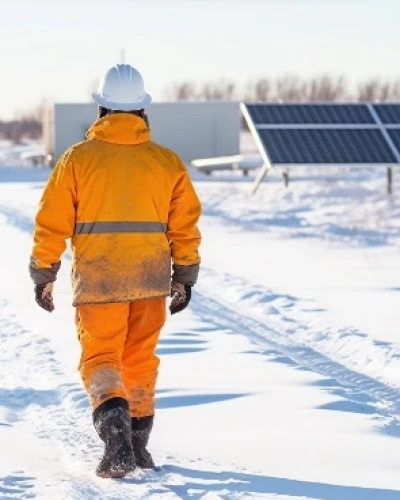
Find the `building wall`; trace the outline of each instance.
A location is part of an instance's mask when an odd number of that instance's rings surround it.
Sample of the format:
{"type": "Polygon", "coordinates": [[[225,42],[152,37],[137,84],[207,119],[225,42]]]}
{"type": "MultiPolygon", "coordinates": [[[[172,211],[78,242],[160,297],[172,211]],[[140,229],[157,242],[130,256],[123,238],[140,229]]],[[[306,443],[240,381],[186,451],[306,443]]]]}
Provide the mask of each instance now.
{"type": "MultiPolygon", "coordinates": [[[[147,109],[149,117],[153,140],[175,151],[186,162],[199,158],[234,155],[239,153],[240,137],[240,117],[239,104],[235,102],[190,102],[154,103],[147,109]]],[[[52,112],[46,114],[48,122],[42,125],[48,132],[45,140],[46,152],[52,155],[54,163],[65,150],[73,144],[84,140],[86,131],[97,117],[97,106],[93,104],[55,104],[52,112]]]]}
{"type": "Polygon", "coordinates": [[[185,162],[189,162],[194,159],[238,154],[240,142],[240,115],[239,104],[234,102],[177,102],[175,103],[157,103],[149,107],[148,112],[152,132],[153,140],[177,152],[185,162]]]}
{"type": "Polygon", "coordinates": [[[54,104],[53,132],[54,140],[53,163],[57,161],[61,154],[72,145],[85,139],[86,131],[96,118],[97,109],[95,105],[91,104],[54,104]]]}

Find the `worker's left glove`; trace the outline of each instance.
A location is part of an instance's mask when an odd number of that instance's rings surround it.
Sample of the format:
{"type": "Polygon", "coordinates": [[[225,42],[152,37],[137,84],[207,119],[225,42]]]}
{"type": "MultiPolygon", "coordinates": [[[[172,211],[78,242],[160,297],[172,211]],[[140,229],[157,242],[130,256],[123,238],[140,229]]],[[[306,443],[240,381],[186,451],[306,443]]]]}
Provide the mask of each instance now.
{"type": "Polygon", "coordinates": [[[171,315],[178,313],[182,311],[189,305],[191,298],[191,291],[192,287],[191,286],[180,283],[173,280],[171,284],[171,294],[172,300],[170,305],[170,309],[171,315]]]}
{"type": "Polygon", "coordinates": [[[46,311],[51,312],[54,310],[53,295],[53,290],[54,282],[50,282],[45,284],[36,284],[34,290],[35,288],[35,299],[38,305],[46,311]]]}
{"type": "Polygon", "coordinates": [[[175,314],[184,310],[190,303],[192,292],[192,288],[195,284],[197,280],[199,271],[199,264],[195,264],[186,266],[175,264],[173,266],[173,272],[171,286],[171,294],[172,300],[170,306],[170,310],[171,314],[175,314]]]}

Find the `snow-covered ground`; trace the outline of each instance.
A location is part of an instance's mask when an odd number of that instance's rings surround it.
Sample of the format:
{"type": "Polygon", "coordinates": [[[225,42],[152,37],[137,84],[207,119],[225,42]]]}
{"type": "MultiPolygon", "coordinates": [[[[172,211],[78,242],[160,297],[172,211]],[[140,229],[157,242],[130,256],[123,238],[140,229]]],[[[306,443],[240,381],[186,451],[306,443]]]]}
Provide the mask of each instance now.
{"type": "Polygon", "coordinates": [[[250,196],[251,184],[240,177],[217,176],[195,182],[204,207],[201,275],[190,309],[169,319],[159,346],[161,365],[157,396],[157,418],[150,446],[163,470],[117,481],[100,480],[93,472],[102,449],[91,423],[91,413],[77,371],[79,352],[74,326],[69,279],[70,255],[66,253],[55,292],[56,310],[51,316],[36,307],[27,270],[35,209],[48,171],[43,169],[1,169],[0,174],[0,499],[107,500],[158,498],[163,499],[237,499],[400,500],[400,305],[400,194],[386,197],[384,173],[342,171],[322,176],[314,172],[293,173],[293,182],[286,189],[278,175],[272,175],[255,197],[250,196]]]}

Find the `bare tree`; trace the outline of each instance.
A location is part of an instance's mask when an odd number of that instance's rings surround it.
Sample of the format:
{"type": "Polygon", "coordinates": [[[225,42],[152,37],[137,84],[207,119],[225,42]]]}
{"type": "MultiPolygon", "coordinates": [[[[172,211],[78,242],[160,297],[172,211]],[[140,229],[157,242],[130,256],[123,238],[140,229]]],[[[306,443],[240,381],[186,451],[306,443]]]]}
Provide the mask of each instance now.
{"type": "Polygon", "coordinates": [[[387,81],[381,82],[377,77],[368,81],[361,83],[358,88],[358,101],[378,101],[380,102],[397,101],[400,99],[400,80],[391,81],[387,81]]]}
{"type": "Polygon", "coordinates": [[[254,82],[248,82],[243,92],[242,92],[240,97],[245,101],[250,102],[257,101],[256,97],[255,86],[254,82]]]}
{"type": "Polygon", "coordinates": [[[346,82],[344,77],[334,78],[327,76],[323,76],[318,78],[313,78],[312,80],[304,82],[303,89],[304,99],[308,101],[338,101],[346,99],[346,82]]]}
{"type": "Polygon", "coordinates": [[[192,100],[198,98],[198,93],[195,84],[189,81],[185,81],[178,83],[174,84],[167,89],[165,93],[168,99],[173,101],[178,100],[192,100]]]}
{"type": "Polygon", "coordinates": [[[187,82],[188,83],[184,83],[177,88],[177,99],[180,100],[186,100],[191,99],[196,97],[196,90],[194,84],[187,82]]]}
{"type": "Polygon", "coordinates": [[[389,101],[391,100],[392,92],[393,92],[392,85],[390,82],[386,82],[381,85],[380,94],[380,100],[383,101],[389,101]]]}
{"type": "Polygon", "coordinates": [[[267,78],[263,78],[259,80],[258,80],[255,85],[255,97],[257,101],[264,102],[271,100],[272,96],[272,89],[273,89],[271,81],[267,78]]]}
{"type": "Polygon", "coordinates": [[[299,77],[291,75],[287,75],[278,79],[276,83],[276,99],[283,101],[299,101],[299,102],[304,100],[304,84],[299,77]]]}
{"type": "Polygon", "coordinates": [[[234,98],[235,91],[236,85],[232,82],[222,80],[218,82],[210,82],[203,85],[201,90],[199,96],[200,97],[206,100],[229,100],[234,98]]]}
{"type": "Polygon", "coordinates": [[[365,102],[379,100],[381,93],[381,85],[378,79],[372,79],[368,81],[361,83],[358,87],[358,100],[361,101],[367,101],[365,102]]]}

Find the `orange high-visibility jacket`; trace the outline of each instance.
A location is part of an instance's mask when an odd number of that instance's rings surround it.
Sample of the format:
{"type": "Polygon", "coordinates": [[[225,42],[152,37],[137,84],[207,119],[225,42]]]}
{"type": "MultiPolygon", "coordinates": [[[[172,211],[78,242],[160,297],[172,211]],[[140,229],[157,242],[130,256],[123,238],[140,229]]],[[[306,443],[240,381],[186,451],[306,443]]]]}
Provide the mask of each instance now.
{"type": "Polygon", "coordinates": [[[200,262],[198,250],[201,238],[197,224],[202,209],[186,168],[176,154],[150,140],[150,132],[142,119],[136,115],[124,113],[110,115],[96,121],[88,131],[87,140],[72,147],[60,158],[51,175],[44,191],[36,218],[32,259],[35,269],[46,269],[58,262],[66,247],[66,240],[71,238],[73,261],[72,279],[74,292],[74,305],[122,302],[170,295],[171,261],[179,266],[190,266],[200,262]]]}

